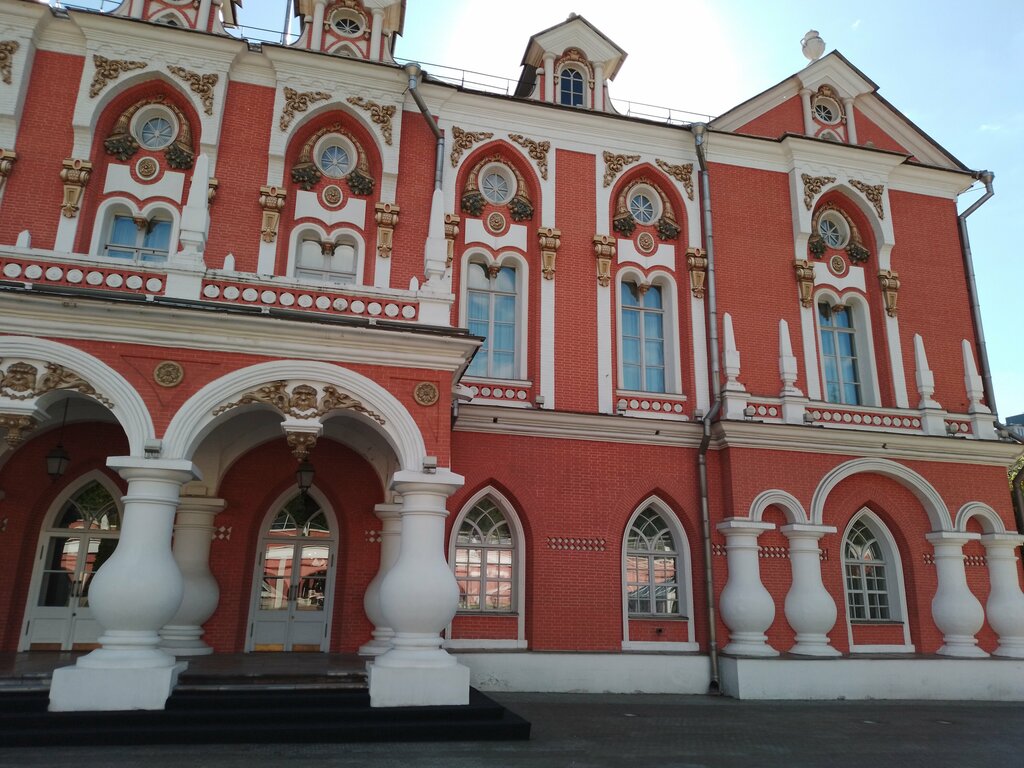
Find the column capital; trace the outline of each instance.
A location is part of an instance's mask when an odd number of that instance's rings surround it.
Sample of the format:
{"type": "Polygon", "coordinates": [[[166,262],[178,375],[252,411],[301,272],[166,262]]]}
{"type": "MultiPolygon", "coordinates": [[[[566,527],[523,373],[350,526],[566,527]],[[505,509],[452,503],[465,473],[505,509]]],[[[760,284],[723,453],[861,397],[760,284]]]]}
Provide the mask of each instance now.
{"type": "Polygon", "coordinates": [[[391,489],[404,496],[411,494],[436,494],[448,497],[464,485],[465,480],[463,476],[454,473],[447,469],[439,468],[431,472],[420,472],[409,470],[401,470],[394,473],[391,484],[391,489]]]}
{"type": "Polygon", "coordinates": [[[803,523],[793,523],[782,526],[779,530],[789,539],[804,538],[819,540],[825,535],[837,533],[837,528],[833,526],[807,524],[803,523]]]}
{"type": "Polygon", "coordinates": [[[400,519],[402,510],[402,504],[395,504],[381,503],[374,506],[373,512],[376,517],[385,523],[391,520],[400,519]]]}
{"type": "Polygon", "coordinates": [[[926,540],[933,544],[933,546],[952,545],[962,545],[969,541],[982,539],[982,534],[963,531],[934,531],[925,535],[926,540]]]}
{"type": "Polygon", "coordinates": [[[733,518],[726,519],[717,525],[716,529],[727,536],[731,534],[745,534],[758,536],[765,531],[772,530],[776,528],[775,524],[767,522],[748,519],[749,518],[733,518]]]}
{"type": "Polygon", "coordinates": [[[153,459],[129,456],[107,458],[107,466],[116,471],[126,480],[141,479],[175,481],[183,484],[192,480],[202,479],[201,472],[193,462],[185,459],[153,459]]]}
{"type": "Polygon", "coordinates": [[[987,533],[980,536],[981,543],[987,548],[1002,548],[1015,549],[1019,546],[1024,545],[1024,535],[1006,532],[1001,533],[987,533]]]}

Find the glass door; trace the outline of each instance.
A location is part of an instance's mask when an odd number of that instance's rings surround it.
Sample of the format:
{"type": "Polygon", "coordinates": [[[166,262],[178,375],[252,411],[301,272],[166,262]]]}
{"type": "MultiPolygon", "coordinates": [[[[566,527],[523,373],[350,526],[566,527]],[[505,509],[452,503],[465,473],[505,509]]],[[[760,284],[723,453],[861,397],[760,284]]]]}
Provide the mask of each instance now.
{"type": "Polygon", "coordinates": [[[315,652],[328,650],[328,633],[334,553],[334,544],[326,515],[311,498],[299,496],[285,505],[275,518],[262,543],[257,565],[253,617],[250,623],[248,650],[257,651],[315,652]]]}
{"type": "Polygon", "coordinates": [[[96,646],[101,630],[90,609],[88,595],[93,575],[114,551],[117,545],[120,522],[117,507],[109,492],[98,482],[94,481],[74,495],[62,508],[50,531],[40,546],[27,613],[28,618],[21,645],[22,650],[59,650],[88,649],[96,646]]]}

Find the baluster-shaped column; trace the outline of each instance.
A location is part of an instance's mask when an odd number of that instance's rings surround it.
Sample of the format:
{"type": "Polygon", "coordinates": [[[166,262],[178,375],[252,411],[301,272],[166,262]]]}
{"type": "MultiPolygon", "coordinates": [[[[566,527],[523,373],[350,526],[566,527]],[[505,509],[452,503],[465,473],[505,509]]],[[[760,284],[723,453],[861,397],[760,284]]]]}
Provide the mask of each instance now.
{"type": "Polygon", "coordinates": [[[779,653],[768,644],[765,632],[772,624],[775,614],[775,605],[772,597],[762,584],[759,571],[760,566],[757,539],[763,531],[774,529],[774,524],[743,519],[731,518],[716,525],[726,538],[728,577],[719,599],[719,606],[722,619],[730,631],[730,642],[722,651],[729,654],[756,656],[775,656],[779,653]]]}
{"type": "Polygon", "coordinates": [[[162,709],[180,673],[187,665],[159,649],[159,629],[175,615],[183,597],[183,578],[171,550],[172,531],[182,483],[199,478],[199,472],[190,461],[120,457],[108,459],[108,465],[128,481],[121,531],[116,550],[93,577],[89,592],[89,604],[104,633],[99,637],[100,648],[78,659],[75,665],[54,670],[50,693],[51,711],[162,709]]]}
{"type": "Polygon", "coordinates": [[[794,654],[813,656],[837,656],[841,653],[831,646],[827,633],[834,627],[837,617],[837,609],[834,601],[822,583],[819,541],[824,535],[837,533],[835,527],[791,523],[780,530],[789,539],[789,556],[792,572],[792,584],[785,600],[785,617],[795,632],[796,644],[789,651],[794,654]]]}
{"type": "Polygon", "coordinates": [[[943,655],[961,657],[984,657],[989,655],[977,645],[975,635],[981,628],[984,622],[984,612],[981,604],[969,589],[966,579],[963,550],[966,541],[980,538],[980,534],[959,532],[933,532],[926,535],[926,539],[933,544],[938,583],[936,592],[931,604],[933,618],[943,637],[944,644],[936,653],[943,655]]]}
{"type": "Polygon", "coordinates": [[[1024,536],[1012,534],[984,534],[981,540],[986,549],[990,586],[990,591],[986,606],[986,612],[989,623],[999,636],[999,646],[993,651],[993,655],[1014,658],[1024,658],[1024,597],[1020,585],[1020,574],[1015,550],[1024,542],[1024,536]]]}
{"type": "Polygon", "coordinates": [[[376,658],[369,667],[371,707],[468,704],[469,670],[441,648],[441,632],[456,614],[459,592],[454,576],[446,560],[444,540],[447,497],[463,484],[463,478],[444,468],[432,472],[398,471],[394,477],[391,488],[402,496],[400,547],[397,560],[381,582],[380,597],[384,621],[395,631],[391,649],[376,658]]]}
{"type": "Polygon", "coordinates": [[[394,630],[388,624],[384,616],[380,596],[381,585],[384,579],[397,560],[400,546],[401,518],[402,505],[398,504],[377,504],[373,512],[382,523],[379,571],[368,586],[364,596],[364,609],[368,618],[374,626],[372,633],[372,640],[359,648],[359,655],[377,656],[391,649],[394,630]]]}
{"type": "Polygon", "coordinates": [[[215,517],[224,507],[226,502],[222,499],[193,496],[185,496],[180,499],[174,531],[173,555],[183,576],[183,598],[176,614],[160,631],[162,649],[177,656],[204,655],[212,653],[213,649],[201,639],[204,631],[202,626],[216,610],[219,600],[219,587],[210,569],[209,560],[215,517]]]}

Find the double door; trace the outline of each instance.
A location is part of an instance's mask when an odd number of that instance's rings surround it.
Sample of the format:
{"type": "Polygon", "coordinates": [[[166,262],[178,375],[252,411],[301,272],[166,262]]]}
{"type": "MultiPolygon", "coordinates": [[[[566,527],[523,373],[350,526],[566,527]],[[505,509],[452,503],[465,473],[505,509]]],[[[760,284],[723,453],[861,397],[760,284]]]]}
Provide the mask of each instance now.
{"type": "Polygon", "coordinates": [[[255,604],[249,634],[248,651],[301,651],[314,652],[327,651],[329,645],[328,630],[333,588],[334,543],[327,540],[276,539],[263,542],[257,569],[259,578],[254,597],[255,604]]]}

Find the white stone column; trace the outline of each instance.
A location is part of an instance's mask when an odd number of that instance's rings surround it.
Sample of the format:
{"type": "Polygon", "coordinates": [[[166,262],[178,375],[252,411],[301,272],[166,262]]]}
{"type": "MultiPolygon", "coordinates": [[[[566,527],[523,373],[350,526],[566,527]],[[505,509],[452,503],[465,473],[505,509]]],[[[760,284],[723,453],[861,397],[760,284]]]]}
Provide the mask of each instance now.
{"type": "Polygon", "coordinates": [[[933,532],[926,535],[926,539],[933,544],[938,583],[936,593],[931,603],[932,615],[936,625],[943,634],[944,645],[936,652],[941,655],[961,657],[987,657],[987,653],[977,646],[976,634],[984,624],[984,612],[981,604],[967,586],[964,562],[963,546],[967,541],[980,538],[980,534],[959,532],[933,532]]]}
{"type": "Polygon", "coordinates": [[[326,0],[315,0],[311,29],[310,44],[310,49],[314,51],[320,51],[322,47],[322,43],[324,30],[324,17],[326,0]]]}
{"type": "Polygon", "coordinates": [[[99,637],[100,648],[78,659],[76,665],[54,670],[50,693],[50,711],[162,709],[176,682],[178,674],[188,665],[159,649],[159,629],[175,615],[183,597],[183,578],[171,550],[172,532],[181,484],[199,478],[199,472],[190,461],[149,459],[133,457],[112,457],[106,463],[128,481],[121,531],[116,550],[93,577],[89,592],[90,607],[105,632],[99,637]]]}
{"type": "Polygon", "coordinates": [[[843,103],[846,116],[847,140],[850,145],[854,145],[858,144],[858,140],[855,117],[854,100],[851,96],[843,99],[843,103]]]}
{"type": "Polygon", "coordinates": [[[811,90],[807,88],[803,88],[800,92],[800,96],[802,105],[803,117],[805,134],[809,136],[814,136],[814,127],[811,99],[811,90]]]}
{"type": "Polygon", "coordinates": [[[160,631],[162,649],[177,656],[202,655],[211,654],[214,650],[201,639],[204,631],[202,626],[216,610],[220,594],[219,587],[209,567],[209,556],[214,528],[213,520],[227,503],[222,499],[184,495],[180,500],[174,530],[173,555],[183,576],[183,598],[176,614],[160,631]]]}
{"type": "Polygon", "coordinates": [[[993,655],[1014,658],[1024,658],[1024,597],[1020,585],[1020,573],[1017,563],[1016,549],[1024,542],[1024,536],[1013,534],[983,534],[981,540],[986,549],[990,586],[990,591],[986,606],[986,612],[989,624],[999,636],[999,646],[993,651],[993,655]]]}
{"type": "Polygon", "coordinates": [[[400,546],[401,520],[402,505],[398,504],[379,504],[374,507],[374,513],[382,524],[380,547],[380,562],[378,572],[368,586],[364,598],[364,609],[367,616],[373,624],[372,640],[359,648],[359,655],[377,656],[391,649],[394,630],[388,624],[384,616],[380,596],[380,590],[382,582],[397,560],[400,546]]]}
{"type": "Polygon", "coordinates": [[[774,524],[743,519],[730,518],[715,526],[726,538],[728,577],[719,599],[719,608],[722,619],[730,631],[730,643],[723,648],[723,653],[752,656],[775,656],[779,653],[767,643],[765,632],[772,624],[775,614],[775,605],[772,597],[762,584],[759,571],[759,551],[757,539],[762,532],[774,529],[774,524]]]}
{"type": "Polygon", "coordinates": [[[393,478],[392,489],[402,496],[400,548],[397,560],[381,582],[380,597],[384,621],[395,630],[391,649],[376,658],[368,668],[371,707],[450,705],[468,704],[470,670],[441,648],[441,632],[450,623],[457,609],[459,589],[445,556],[445,520],[448,514],[445,505],[448,497],[464,483],[463,478],[444,468],[432,472],[398,471],[393,478]]]}
{"type": "Polygon", "coordinates": [[[544,72],[544,88],[543,101],[550,103],[556,102],[555,96],[556,92],[555,81],[554,64],[555,56],[551,53],[546,53],[543,58],[544,72]]]}
{"type": "Polygon", "coordinates": [[[599,112],[604,111],[604,70],[603,63],[595,62],[594,67],[593,98],[592,102],[594,111],[599,112]]]}
{"type": "Polygon", "coordinates": [[[789,539],[789,556],[792,572],[792,584],[785,600],[785,617],[795,632],[796,645],[790,649],[790,653],[811,656],[837,656],[841,653],[831,646],[828,635],[837,620],[837,609],[834,601],[822,583],[819,541],[824,535],[837,533],[836,527],[802,524],[790,524],[782,527],[781,532],[789,539]]]}
{"type": "Polygon", "coordinates": [[[371,34],[370,43],[369,60],[376,61],[383,61],[384,57],[381,48],[383,24],[384,13],[383,9],[376,8],[372,11],[371,34]]]}

